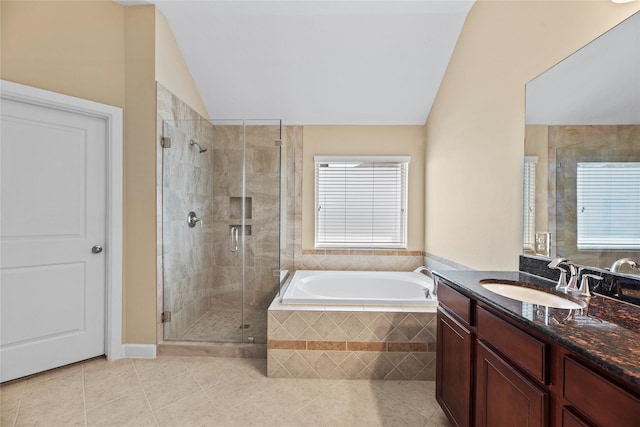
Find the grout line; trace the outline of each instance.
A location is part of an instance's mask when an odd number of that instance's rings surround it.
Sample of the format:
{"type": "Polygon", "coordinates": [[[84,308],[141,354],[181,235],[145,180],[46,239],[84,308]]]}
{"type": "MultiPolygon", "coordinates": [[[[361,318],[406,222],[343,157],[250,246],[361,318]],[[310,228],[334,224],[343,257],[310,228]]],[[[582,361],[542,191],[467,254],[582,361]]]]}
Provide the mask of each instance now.
{"type": "Polygon", "coordinates": [[[15,412],[13,421],[12,426],[16,426],[19,413],[22,405],[22,400],[27,386],[27,382],[25,379],[22,389],[16,410],[15,412]]]}
{"type": "Polygon", "coordinates": [[[133,367],[135,373],[141,388],[143,392],[148,406],[154,419],[156,426],[160,426],[154,410],[153,409],[151,405],[145,388],[139,375],[138,370],[135,363],[132,363],[133,367]]]}
{"type": "Polygon", "coordinates": [[[88,426],[88,417],[87,410],[86,395],[85,374],[85,366],[84,362],[81,366],[82,385],[83,403],[84,422],[85,426],[88,426]]]}

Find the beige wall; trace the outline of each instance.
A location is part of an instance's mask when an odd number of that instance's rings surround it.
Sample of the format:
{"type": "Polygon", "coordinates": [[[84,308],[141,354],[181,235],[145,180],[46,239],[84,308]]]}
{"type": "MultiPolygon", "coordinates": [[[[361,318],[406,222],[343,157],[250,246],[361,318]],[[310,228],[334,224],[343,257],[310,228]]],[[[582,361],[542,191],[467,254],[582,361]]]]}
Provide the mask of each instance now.
{"type": "Polygon", "coordinates": [[[163,14],[156,8],[155,33],[156,47],[155,45],[156,80],[171,92],[176,95],[199,114],[208,119],[209,115],[190,73],[167,21],[163,14]]]}
{"type": "Polygon", "coordinates": [[[124,28],[124,7],[112,2],[26,1],[4,1],[0,3],[2,10],[1,30],[2,34],[1,62],[2,66],[1,75],[2,79],[124,108],[125,99],[124,28]]]}
{"type": "Polygon", "coordinates": [[[126,106],[125,111],[125,145],[124,150],[125,196],[125,235],[124,273],[125,283],[123,294],[124,343],[156,343],[156,223],[156,98],[155,75],[155,6],[125,7],[126,106]]]}
{"type": "Polygon", "coordinates": [[[124,7],[112,1],[1,1],[1,78],[11,81],[124,108],[124,198],[123,343],[156,344],[156,231],[155,226],[156,204],[156,104],[155,81],[160,81],[171,88],[175,94],[206,115],[205,109],[164,17],[152,6],[124,7]]]}
{"type": "Polygon", "coordinates": [[[639,3],[620,5],[605,1],[477,1],[469,13],[425,127],[426,143],[426,230],[425,239],[427,252],[477,269],[517,269],[521,245],[522,210],[521,179],[524,132],[524,84],[639,9],[639,3]]]}
{"type": "Polygon", "coordinates": [[[411,155],[409,167],[408,222],[408,251],[424,251],[424,137],[423,126],[304,126],[303,133],[302,248],[303,249],[314,249],[314,156],[319,155],[411,155]]]}

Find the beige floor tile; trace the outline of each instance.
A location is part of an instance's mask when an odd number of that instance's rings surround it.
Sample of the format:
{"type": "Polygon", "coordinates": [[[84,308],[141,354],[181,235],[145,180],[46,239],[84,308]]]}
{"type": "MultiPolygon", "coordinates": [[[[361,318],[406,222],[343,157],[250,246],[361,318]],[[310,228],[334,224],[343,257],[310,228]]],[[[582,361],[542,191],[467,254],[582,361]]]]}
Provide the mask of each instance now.
{"type": "Polygon", "coordinates": [[[212,420],[222,415],[216,411],[204,392],[200,391],[162,408],[154,412],[160,426],[171,426],[182,427],[199,426],[212,420]]]}
{"type": "Polygon", "coordinates": [[[26,381],[19,381],[0,385],[0,404],[2,408],[10,406],[17,406],[22,398],[26,385],[26,381]]]}
{"type": "Polygon", "coordinates": [[[438,408],[427,424],[428,427],[451,427],[452,425],[451,424],[442,410],[442,409],[438,408]]]}
{"type": "Polygon", "coordinates": [[[18,408],[18,403],[10,404],[2,403],[0,406],[0,426],[13,426],[16,419],[18,408]]]}
{"type": "Polygon", "coordinates": [[[244,365],[232,360],[224,358],[199,358],[195,360],[185,360],[186,369],[192,374],[195,379],[204,389],[214,385],[224,382],[239,375],[247,370],[244,365]]]}
{"type": "Polygon", "coordinates": [[[21,400],[20,408],[43,405],[56,402],[77,401],[82,402],[83,396],[82,370],[80,369],[70,374],[62,376],[57,376],[45,381],[32,382],[31,380],[27,381],[24,393],[21,400]]]}
{"type": "Polygon", "coordinates": [[[105,405],[87,409],[87,426],[157,426],[156,421],[147,401],[142,394],[134,397],[128,396],[113,401],[105,405]]]}
{"type": "Polygon", "coordinates": [[[288,426],[288,413],[286,407],[295,407],[288,404],[284,405],[286,399],[281,396],[267,392],[263,392],[226,413],[225,426],[234,427],[255,427],[288,426]]]}
{"type": "Polygon", "coordinates": [[[64,366],[43,372],[26,378],[27,383],[32,384],[39,382],[46,381],[53,379],[64,377],[70,375],[77,374],[82,371],[82,363],[75,363],[70,365],[64,366]]]}
{"type": "Polygon", "coordinates": [[[10,414],[3,412],[0,416],[0,425],[4,427],[10,427],[14,426],[15,418],[15,414],[10,414]]]}
{"type": "Polygon", "coordinates": [[[126,374],[135,376],[135,371],[132,359],[121,359],[113,361],[109,361],[104,357],[91,360],[83,364],[83,369],[85,385],[87,387],[93,386],[96,382],[100,382],[110,378],[126,374]]]}
{"type": "Polygon", "coordinates": [[[439,407],[435,399],[435,389],[434,382],[413,381],[391,381],[381,380],[372,382],[372,386],[388,395],[390,399],[408,406],[428,419],[430,419],[439,407]]]}
{"type": "Polygon", "coordinates": [[[266,359],[160,357],[152,360],[127,359],[109,363],[102,358],[23,380],[0,386],[2,405],[2,425],[22,425],[67,426],[80,425],[129,426],[146,425],[216,427],[290,427],[392,426],[449,427],[449,423],[435,401],[435,383],[418,381],[338,380],[266,378],[266,359]]]}
{"type": "Polygon", "coordinates": [[[18,411],[16,426],[45,426],[49,427],[60,426],[84,426],[86,421],[85,416],[84,405],[82,399],[65,397],[58,394],[45,401],[41,401],[37,404],[26,407],[21,406],[18,411]]]}
{"type": "Polygon", "coordinates": [[[85,394],[86,408],[89,409],[106,404],[124,397],[138,396],[144,398],[144,391],[138,377],[134,374],[125,374],[115,377],[107,378],[103,381],[92,380],[92,386],[85,387],[85,394]]]}
{"type": "Polygon", "coordinates": [[[390,399],[387,393],[377,395],[370,415],[375,415],[375,422],[371,425],[376,425],[388,427],[415,426],[422,426],[430,420],[430,416],[425,416],[418,412],[394,399],[390,399]]]}
{"type": "Polygon", "coordinates": [[[372,414],[373,406],[369,396],[365,395],[360,397],[351,395],[347,397],[337,392],[334,394],[327,394],[316,399],[299,409],[288,418],[288,421],[295,425],[303,426],[316,427],[324,426],[328,427],[335,426],[365,426],[369,427],[375,425],[377,418],[372,414]]]}
{"type": "Polygon", "coordinates": [[[162,356],[155,359],[134,359],[134,365],[137,373],[144,387],[150,387],[166,379],[182,374],[186,373],[187,370],[185,365],[181,358],[175,357],[162,356]]]}
{"type": "Polygon", "coordinates": [[[189,372],[184,373],[167,379],[161,382],[156,383],[150,387],[145,387],[145,391],[150,404],[154,411],[159,409],[197,392],[202,390],[189,372]]]}
{"type": "Polygon", "coordinates": [[[240,375],[225,382],[214,385],[209,387],[204,390],[214,407],[221,411],[230,409],[264,392],[267,386],[268,378],[258,379],[240,375]]]}

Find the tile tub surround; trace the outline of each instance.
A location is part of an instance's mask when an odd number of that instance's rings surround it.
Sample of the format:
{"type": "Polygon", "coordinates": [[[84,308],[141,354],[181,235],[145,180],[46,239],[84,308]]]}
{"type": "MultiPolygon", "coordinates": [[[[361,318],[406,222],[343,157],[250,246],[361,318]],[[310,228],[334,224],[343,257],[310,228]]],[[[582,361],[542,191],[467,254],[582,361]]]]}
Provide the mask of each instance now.
{"type": "Polygon", "coordinates": [[[436,314],[427,312],[386,311],[381,307],[369,307],[366,312],[362,307],[341,307],[340,310],[359,310],[355,311],[332,311],[331,308],[303,306],[299,310],[288,308],[275,301],[268,313],[268,332],[267,355],[268,373],[269,377],[290,378],[421,380],[435,380],[436,314]]]}
{"type": "Polygon", "coordinates": [[[302,250],[300,262],[296,258],[296,270],[330,270],[353,271],[411,271],[423,265],[424,252],[420,251],[413,251],[397,250],[347,249],[343,250],[337,249],[324,249],[320,250],[302,250]]]}

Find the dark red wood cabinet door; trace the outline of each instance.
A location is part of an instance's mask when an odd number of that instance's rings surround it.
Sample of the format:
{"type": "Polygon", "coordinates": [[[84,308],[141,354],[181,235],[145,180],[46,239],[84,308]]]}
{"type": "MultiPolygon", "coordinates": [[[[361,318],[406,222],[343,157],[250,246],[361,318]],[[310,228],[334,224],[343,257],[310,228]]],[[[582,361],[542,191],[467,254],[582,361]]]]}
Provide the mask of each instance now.
{"type": "Polygon", "coordinates": [[[438,314],[437,341],[436,398],[451,422],[457,427],[466,427],[471,425],[472,368],[473,358],[472,360],[473,337],[470,331],[439,308],[438,314]]]}
{"type": "Polygon", "coordinates": [[[477,344],[476,355],[477,359],[476,370],[476,425],[485,427],[508,426],[517,426],[540,427],[549,425],[548,414],[548,394],[518,371],[479,340],[477,344]]]}

